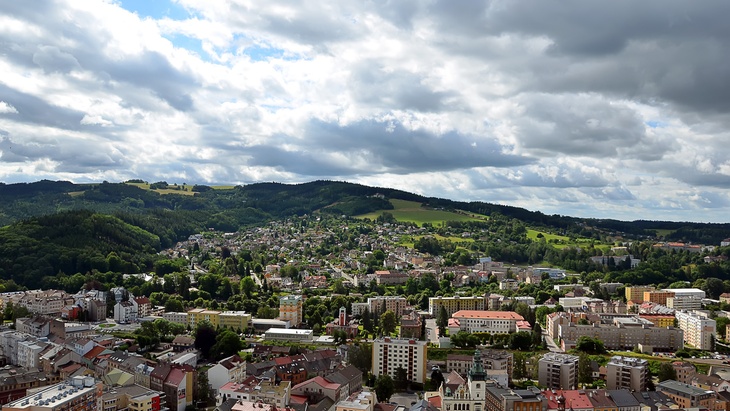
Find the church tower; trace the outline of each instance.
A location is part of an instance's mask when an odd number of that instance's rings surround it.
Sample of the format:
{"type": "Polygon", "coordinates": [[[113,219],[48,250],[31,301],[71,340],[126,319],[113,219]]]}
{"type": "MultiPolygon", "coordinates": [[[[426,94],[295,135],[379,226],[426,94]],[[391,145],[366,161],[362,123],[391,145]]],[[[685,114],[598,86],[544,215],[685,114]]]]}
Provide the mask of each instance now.
{"type": "Polygon", "coordinates": [[[471,399],[477,401],[485,401],[486,386],[487,374],[484,369],[480,351],[476,350],[474,354],[472,366],[468,374],[468,382],[471,399]]]}

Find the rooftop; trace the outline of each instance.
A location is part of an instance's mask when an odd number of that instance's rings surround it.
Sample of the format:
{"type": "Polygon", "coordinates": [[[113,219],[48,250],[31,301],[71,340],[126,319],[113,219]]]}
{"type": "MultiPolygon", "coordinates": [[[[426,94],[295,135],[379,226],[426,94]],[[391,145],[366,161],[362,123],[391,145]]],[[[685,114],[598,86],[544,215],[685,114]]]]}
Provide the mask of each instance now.
{"type": "Polygon", "coordinates": [[[505,311],[492,311],[470,310],[461,310],[454,313],[452,317],[457,318],[487,319],[503,319],[523,321],[525,318],[515,312],[505,311]]]}

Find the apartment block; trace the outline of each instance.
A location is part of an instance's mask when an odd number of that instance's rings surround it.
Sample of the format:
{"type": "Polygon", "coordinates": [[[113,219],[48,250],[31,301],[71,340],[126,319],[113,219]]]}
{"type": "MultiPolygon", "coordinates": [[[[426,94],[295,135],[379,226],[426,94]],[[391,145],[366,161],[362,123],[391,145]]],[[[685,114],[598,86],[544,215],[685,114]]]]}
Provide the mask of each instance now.
{"type": "Polygon", "coordinates": [[[485,310],[487,309],[485,296],[467,296],[463,297],[459,296],[449,297],[443,297],[439,296],[429,298],[429,312],[431,316],[436,317],[440,314],[441,307],[445,308],[448,317],[461,310],[485,310]]]}
{"type": "Polygon", "coordinates": [[[280,297],[279,316],[278,318],[283,321],[289,321],[291,326],[296,327],[304,322],[303,309],[303,301],[301,295],[288,295],[280,297]]]}
{"type": "Polygon", "coordinates": [[[426,379],[427,342],[410,339],[403,339],[383,338],[373,342],[372,368],[372,372],[375,377],[386,374],[396,379],[396,369],[401,368],[406,370],[408,380],[417,383],[425,383],[426,379]]]}
{"type": "Polygon", "coordinates": [[[367,298],[370,312],[379,315],[386,311],[393,311],[398,319],[404,314],[404,311],[408,306],[406,298],[401,296],[379,296],[367,298]],[[385,308],[385,311],[382,309],[385,308]]]}
{"type": "Polygon", "coordinates": [[[713,350],[713,341],[716,336],[716,321],[709,318],[700,313],[681,311],[676,311],[675,315],[678,322],[678,327],[684,331],[684,341],[689,345],[695,348],[703,350],[713,350]]]}
{"type": "Polygon", "coordinates": [[[547,353],[539,360],[538,369],[538,380],[540,385],[552,389],[577,389],[578,365],[579,357],[574,355],[555,353],[547,353]]]}
{"type": "Polygon", "coordinates": [[[695,296],[689,295],[685,295],[681,296],[667,297],[667,307],[671,308],[675,310],[683,310],[687,311],[692,310],[697,310],[702,308],[702,299],[695,296]]]}
{"type": "Polygon", "coordinates": [[[219,322],[221,327],[226,327],[236,331],[240,330],[243,331],[247,330],[250,326],[252,316],[244,311],[224,311],[219,314],[219,322]]]}
{"type": "Polygon", "coordinates": [[[218,327],[220,323],[220,311],[210,310],[199,308],[195,308],[197,309],[192,309],[187,312],[188,320],[188,324],[192,329],[199,323],[206,321],[211,323],[214,327],[218,327]]]}
{"type": "Polygon", "coordinates": [[[643,302],[644,294],[646,292],[650,292],[655,290],[655,287],[651,286],[634,286],[630,287],[625,287],[625,295],[627,302],[632,301],[638,303],[643,302]]]}
{"type": "Polygon", "coordinates": [[[673,291],[665,290],[656,290],[654,291],[647,291],[643,293],[643,302],[650,302],[667,306],[667,298],[671,298],[675,297],[675,293],[673,291]]]}
{"type": "Polygon", "coordinates": [[[162,318],[170,322],[179,324],[187,326],[189,324],[188,319],[188,314],[185,312],[167,312],[162,315],[162,318]]]}
{"type": "Polygon", "coordinates": [[[615,318],[611,324],[596,323],[591,325],[578,325],[574,323],[559,326],[559,337],[561,341],[562,348],[566,350],[574,348],[577,341],[581,336],[586,336],[603,341],[605,347],[610,350],[632,350],[640,344],[644,346],[651,346],[654,351],[676,351],[682,348],[684,344],[684,331],[675,327],[659,328],[649,321],[636,317],[628,317],[626,318],[615,318]]]}
{"type": "Polygon", "coordinates": [[[606,366],[606,388],[611,390],[620,389],[626,389],[638,392],[646,390],[646,385],[648,370],[648,361],[643,359],[618,356],[613,356],[606,366]]]}

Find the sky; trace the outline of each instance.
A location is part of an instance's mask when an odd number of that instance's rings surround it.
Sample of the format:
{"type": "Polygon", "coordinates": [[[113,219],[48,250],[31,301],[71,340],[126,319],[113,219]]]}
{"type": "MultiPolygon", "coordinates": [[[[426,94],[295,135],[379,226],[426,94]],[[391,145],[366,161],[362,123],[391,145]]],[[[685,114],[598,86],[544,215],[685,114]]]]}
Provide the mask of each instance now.
{"type": "Polygon", "coordinates": [[[53,179],[80,183],[137,179],[183,184],[247,184],[265,181],[296,183],[325,179],[396,188],[428,196],[511,205],[552,214],[602,218],[730,222],[730,8],[726,0],[560,1],[528,0],[461,1],[443,0],[267,0],[37,0],[0,2],[0,181],[8,183],[53,179]]]}

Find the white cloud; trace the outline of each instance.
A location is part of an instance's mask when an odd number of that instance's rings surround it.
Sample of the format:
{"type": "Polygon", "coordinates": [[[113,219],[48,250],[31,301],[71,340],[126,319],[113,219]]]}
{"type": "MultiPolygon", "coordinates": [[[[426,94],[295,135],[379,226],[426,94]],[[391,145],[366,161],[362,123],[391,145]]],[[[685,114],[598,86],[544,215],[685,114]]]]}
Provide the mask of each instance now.
{"type": "Polygon", "coordinates": [[[173,0],[190,13],[183,18],[144,18],[122,8],[123,1],[57,1],[0,3],[0,125],[0,179],[7,182],[56,177],[75,181],[118,180],[133,177],[215,183],[298,182],[318,178],[344,179],[462,200],[483,200],[560,213],[599,217],[695,219],[726,221],[730,210],[725,192],[730,185],[729,112],[726,56],[730,31],[723,18],[730,5],[719,0],[710,7],[679,1],[649,0],[630,9],[616,2],[584,3],[575,7],[549,7],[539,2],[370,1],[345,3],[334,1],[173,0]],[[76,148],[93,148],[97,156],[73,160],[76,148]]]}

